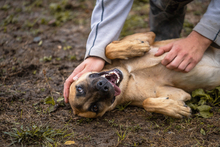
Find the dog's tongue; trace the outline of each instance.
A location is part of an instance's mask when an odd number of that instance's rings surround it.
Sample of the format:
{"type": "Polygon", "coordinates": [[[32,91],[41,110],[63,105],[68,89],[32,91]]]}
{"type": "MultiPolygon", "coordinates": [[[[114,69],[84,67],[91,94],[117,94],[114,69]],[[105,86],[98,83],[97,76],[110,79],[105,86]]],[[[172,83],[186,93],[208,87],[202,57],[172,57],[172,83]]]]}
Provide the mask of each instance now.
{"type": "Polygon", "coordinates": [[[116,85],[114,84],[113,83],[115,92],[114,96],[116,96],[120,94],[121,92],[120,88],[116,85]]]}

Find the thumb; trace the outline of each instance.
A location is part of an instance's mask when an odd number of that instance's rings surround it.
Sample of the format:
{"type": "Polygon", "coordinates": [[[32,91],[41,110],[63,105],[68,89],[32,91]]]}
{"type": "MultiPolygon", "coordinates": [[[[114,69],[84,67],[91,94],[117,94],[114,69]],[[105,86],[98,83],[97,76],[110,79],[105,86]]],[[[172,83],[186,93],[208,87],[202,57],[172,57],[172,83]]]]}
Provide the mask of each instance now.
{"type": "Polygon", "coordinates": [[[76,67],[72,74],[71,74],[65,82],[64,84],[63,95],[66,103],[70,102],[69,101],[68,97],[69,99],[69,93],[71,84],[76,80],[77,80],[79,76],[77,76],[77,72],[78,74],[82,69],[83,71],[84,66],[85,65],[81,64],[77,67],[76,67]]]}
{"type": "Polygon", "coordinates": [[[173,43],[170,43],[166,45],[159,48],[155,55],[155,56],[159,56],[165,53],[165,52],[169,52],[171,49],[173,45],[173,43]]]}
{"type": "Polygon", "coordinates": [[[86,68],[84,69],[73,77],[73,81],[75,81],[85,73],[90,71],[86,68]]]}

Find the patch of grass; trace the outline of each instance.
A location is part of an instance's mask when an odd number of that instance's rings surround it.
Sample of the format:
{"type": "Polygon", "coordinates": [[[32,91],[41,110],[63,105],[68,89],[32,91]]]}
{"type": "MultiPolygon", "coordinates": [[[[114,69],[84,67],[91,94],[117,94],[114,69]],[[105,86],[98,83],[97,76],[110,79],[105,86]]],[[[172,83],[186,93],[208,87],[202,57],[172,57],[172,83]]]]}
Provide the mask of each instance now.
{"type": "Polygon", "coordinates": [[[75,55],[72,55],[68,57],[70,58],[68,59],[73,60],[77,60],[75,55]]]}
{"type": "Polygon", "coordinates": [[[199,16],[203,14],[202,12],[197,10],[198,11],[194,11],[193,14],[199,16]]]}
{"type": "Polygon", "coordinates": [[[3,24],[3,26],[7,26],[9,24],[14,24],[18,22],[17,18],[14,18],[16,17],[12,14],[8,16],[4,19],[3,24]]]}
{"type": "Polygon", "coordinates": [[[91,118],[82,118],[77,120],[77,124],[80,125],[84,123],[89,123],[93,121],[95,119],[91,118]]]}
{"type": "Polygon", "coordinates": [[[51,3],[49,7],[49,8],[52,13],[64,11],[66,6],[67,6],[67,4],[68,0],[62,0],[57,3],[51,3]]]}
{"type": "Polygon", "coordinates": [[[146,16],[135,15],[137,14],[133,15],[129,14],[129,15],[126,20],[120,35],[121,39],[122,38],[129,35],[134,34],[135,32],[134,30],[138,28],[147,28],[147,23],[144,21],[145,17],[146,16]]]}
{"type": "Polygon", "coordinates": [[[56,60],[59,61],[62,59],[58,57],[57,56],[56,60]]]}
{"type": "Polygon", "coordinates": [[[155,125],[155,128],[160,128],[160,126],[155,122],[154,121],[155,125]]]}
{"type": "Polygon", "coordinates": [[[62,97],[60,97],[55,101],[53,97],[51,96],[49,96],[44,99],[44,104],[48,104],[49,106],[46,111],[49,113],[56,111],[59,106],[64,106],[64,98],[62,97]]]}
{"type": "Polygon", "coordinates": [[[138,131],[142,129],[139,125],[138,123],[136,126],[134,126],[132,130],[137,132],[138,131]]]}
{"type": "Polygon", "coordinates": [[[64,46],[63,49],[64,50],[68,50],[72,48],[72,46],[66,45],[68,46],[64,46]]]}
{"type": "Polygon", "coordinates": [[[116,108],[120,110],[121,111],[122,111],[129,105],[130,105],[131,102],[126,103],[128,104],[120,105],[116,106],[116,108]]]}
{"type": "Polygon", "coordinates": [[[116,133],[118,136],[118,141],[119,143],[124,140],[125,140],[125,139],[128,135],[131,130],[130,128],[126,128],[126,130],[124,130],[122,129],[122,125],[120,125],[120,130],[118,131],[117,129],[116,133]]]}
{"type": "Polygon", "coordinates": [[[34,125],[23,127],[23,125],[19,128],[11,128],[13,129],[9,132],[3,132],[10,137],[11,141],[11,145],[14,145],[19,144],[23,146],[30,145],[34,145],[51,146],[55,146],[59,144],[65,140],[69,140],[68,139],[73,137],[74,136],[74,132],[68,133],[67,132],[69,129],[65,127],[61,129],[53,129],[52,127],[48,126],[41,126],[34,125]]]}
{"type": "Polygon", "coordinates": [[[213,113],[209,111],[212,109],[212,106],[220,106],[220,86],[219,86],[214,89],[210,91],[205,91],[202,89],[198,89],[192,92],[192,98],[191,100],[187,102],[187,105],[191,107],[191,109],[195,111],[196,112],[200,112],[196,114],[199,116],[201,116],[205,118],[208,118],[213,116],[213,113]]]}
{"type": "Polygon", "coordinates": [[[149,2],[149,0],[138,0],[134,1],[134,3],[135,6],[139,5],[148,4],[149,2]]]}
{"type": "Polygon", "coordinates": [[[117,123],[116,124],[114,119],[110,120],[105,119],[109,124],[110,125],[112,126],[110,127],[118,127],[119,125],[117,123]]]}
{"type": "Polygon", "coordinates": [[[52,56],[44,56],[44,57],[40,59],[40,61],[49,62],[52,60],[52,56]]]}
{"type": "Polygon", "coordinates": [[[50,22],[51,25],[58,26],[62,23],[72,19],[74,15],[74,14],[71,13],[73,12],[66,9],[68,4],[68,0],[62,0],[57,3],[51,3],[49,7],[50,10],[54,17],[54,21],[50,22]]]}
{"type": "Polygon", "coordinates": [[[80,140],[87,141],[91,140],[91,136],[90,135],[86,135],[88,136],[85,136],[81,138],[77,138],[77,140],[80,140]]]}
{"type": "Polygon", "coordinates": [[[33,20],[35,21],[26,20],[24,23],[24,28],[31,28],[37,23],[38,19],[33,20]]]}
{"type": "Polygon", "coordinates": [[[192,31],[194,27],[194,24],[193,24],[187,20],[185,20],[183,26],[184,33],[187,35],[185,36],[189,35],[192,31]]]}
{"type": "Polygon", "coordinates": [[[1,7],[0,6],[0,10],[2,10],[6,11],[10,9],[12,7],[10,5],[6,4],[5,4],[1,7]]]}

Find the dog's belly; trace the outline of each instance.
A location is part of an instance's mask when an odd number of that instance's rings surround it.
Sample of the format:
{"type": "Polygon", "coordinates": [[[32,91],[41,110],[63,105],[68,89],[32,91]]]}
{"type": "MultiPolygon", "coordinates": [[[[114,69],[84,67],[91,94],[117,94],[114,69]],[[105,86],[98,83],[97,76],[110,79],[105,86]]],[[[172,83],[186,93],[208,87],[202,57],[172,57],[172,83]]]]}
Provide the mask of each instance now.
{"type": "Polygon", "coordinates": [[[182,89],[187,92],[190,92],[196,89],[201,88],[208,90],[214,88],[220,84],[220,50],[210,49],[205,53],[203,58],[197,65],[193,70],[188,73],[177,72],[173,70],[169,70],[160,63],[162,59],[163,59],[165,55],[158,57],[153,57],[158,48],[152,48],[145,56],[132,59],[128,61],[123,61],[123,63],[126,67],[131,77],[128,83],[127,91],[126,91],[125,95],[128,99],[132,99],[132,97],[141,102],[143,100],[147,97],[156,97],[157,87],[165,86],[169,86],[178,88],[182,89]]]}
{"type": "Polygon", "coordinates": [[[181,73],[181,75],[176,74],[173,78],[174,85],[183,89],[189,92],[198,88],[202,88],[208,90],[215,88],[215,87],[220,85],[220,50],[215,49],[213,48],[209,48],[211,49],[207,50],[202,59],[191,72],[184,74],[186,73],[181,73]]]}

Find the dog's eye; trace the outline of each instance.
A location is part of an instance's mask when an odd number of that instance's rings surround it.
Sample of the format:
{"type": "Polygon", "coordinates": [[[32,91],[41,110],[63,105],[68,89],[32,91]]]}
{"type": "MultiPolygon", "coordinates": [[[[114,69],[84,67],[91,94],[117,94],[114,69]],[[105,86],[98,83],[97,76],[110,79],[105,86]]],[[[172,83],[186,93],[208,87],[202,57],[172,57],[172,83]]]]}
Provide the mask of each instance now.
{"type": "Polygon", "coordinates": [[[78,86],[77,88],[76,86],[76,90],[80,93],[83,93],[84,91],[82,87],[78,86]]]}
{"type": "Polygon", "coordinates": [[[93,106],[92,104],[91,111],[94,112],[98,112],[98,107],[95,103],[93,106]]]}

